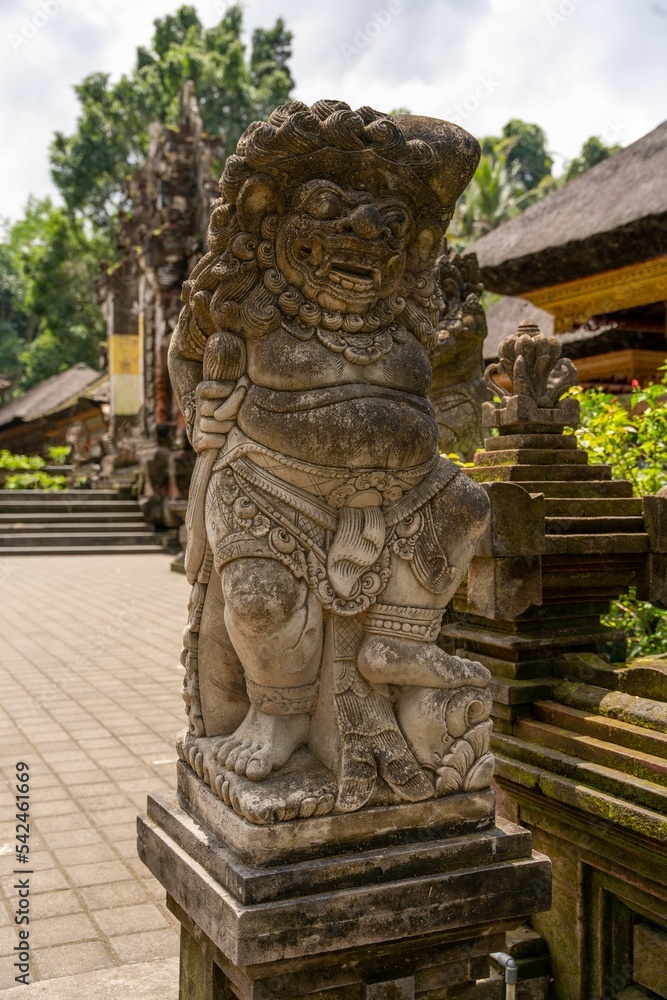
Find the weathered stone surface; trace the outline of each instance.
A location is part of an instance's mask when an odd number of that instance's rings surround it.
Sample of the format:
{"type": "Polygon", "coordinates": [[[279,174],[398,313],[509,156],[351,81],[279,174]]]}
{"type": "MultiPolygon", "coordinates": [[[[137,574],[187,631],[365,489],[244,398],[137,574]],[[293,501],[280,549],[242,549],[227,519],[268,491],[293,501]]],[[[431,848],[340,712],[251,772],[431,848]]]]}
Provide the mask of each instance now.
{"type": "MultiPolygon", "coordinates": [[[[505,860],[494,858],[487,864],[443,870],[435,855],[430,872],[424,867],[420,876],[396,879],[400,864],[388,880],[377,883],[364,879],[363,868],[377,863],[377,854],[367,858],[357,851],[346,856],[358,868],[361,884],[332,889],[328,867],[340,872],[340,859],[320,859],[317,866],[305,861],[308,875],[296,876],[304,887],[311,880],[306,895],[243,905],[214,875],[186,853],[162,826],[147,818],[139,823],[139,853],[178,904],[230,960],[240,966],[333,952],[342,949],[450,930],[460,938],[481,923],[489,930],[511,920],[521,922],[525,914],[549,904],[549,862],[542,857],[526,855],[526,841],[519,836],[513,843],[516,855],[505,860]],[[318,887],[318,874],[324,877],[318,887]]],[[[499,843],[496,831],[477,835],[480,850],[484,836],[499,843]]],[[[224,850],[217,866],[229,865],[229,855],[224,850]]],[[[221,849],[209,841],[207,850],[215,854],[221,849]]],[[[506,826],[500,837],[512,836],[512,829],[506,826]]],[[[206,844],[206,832],[200,832],[200,843],[206,844]]]]}
{"type": "Polygon", "coordinates": [[[542,600],[542,585],[541,562],[539,554],[506,558],[496,557],[485,558],[481,557],[475,559],[468,573],[468,601],[471,613],[482,615],[489,619],[502,619],[513,618],[525,611],[529,607],[540,604],[542,600]]]}
{"type": "Polygon", "coordinates": [[[452,292],[444,312],[434,268],[453,203],[472,173],[479,154],[476,140],[454,125],[409,115],[387,118],[367,107],[355,112],[341,102],[322,101],[312,106],[289,104],[247,131],[227,162],[209,230],[210,249],[184,285],[182,314],[170,344],[170,372],[197,458],[189,496],[186,571],[193,588],[183,656],[190,737],[180,744],[180,754],[230,807],[259,826],[332,811],[351,812],[380,801],[416,802],[489,786],[492,769],[485,726],[490,708],[485,667],[450,656],[435,644],[444,609],[457,589],[489,514],[486,494],[438,454],[436,416],[428,397],[431,380],[430,350],[445,368],[449,347],[475,378],[474,337],[483,336],[483,313],[466,292],[474,275],[465,262],[440,259],[439,270],[458,269],[463,301],[452,292]],[[285,770],[294,753],[305,746],[330,774],[308,768],[299,787],[299,772],[285,770]]]}
{"type": "Polygon", "coordinates": [[[667,495],[663,488],[657,495],[642,497],[643,509],[643,516],[651,543],[652,552],[663,554],[667,553],[667,495]]]}
{"type": "MultiPolygon", "coordinates": [[[[592,714],[592,705],[587,712],[554,701],[534,703],[534,716],[542,721],[567,729],[571,732],[576,732],[645,753],[654,754],[667,760],[667,732],[654,732],[647,728],[622,721],[592,714]]],[[[605,697],[607,692],[598,692],[605,697]]],[[[563,694],[563,689],[559,688],[559,694],[563,694]]]]}
{"type": "MultiPolygon", "coordinates": [[[[422,838],[431,839],[436,836],[489,828],[493,824],[494,801],[493,790],[489,789],[419,803],[372,807],[354,814],[336,814],[261,824],[249,821],[225,804],[185,765],[179,763],[178,774],[179,793],[189,812],[210,831],[219,833],[223,842],[252,864],[259,865],[282,863],[291,857],[305,858],[348,850],[353,845],[388,845],[410,841],[413,830],[418,829],[422,838]]],[[[298,769],[302,751],[295,755],[294,769],[298,769]]]]}
{"type": "Polygon", "coordinates": [[[364,1000],[414,1000],[415,996],[415,981],[413,976],[404,978],[372,984],[367,984],[364,988],[364,1000]]]}
{"type": "Polygon", "coordinates": [[[544,535],[545,525],[543,496],[530,494],[520,485],[507,482],[493,482],[485,486],[491,505],[491,517],[484,532],[478,540],[474,555],[481,557],[497,557],[534,556],[544,551],[544,535]]]}
{"type": "MultiPolygon", "coordinates": [[[[458,590],[490,515],[487,492],[438,454],[438,423],[429,397],[432,357],[466,367],[473,399],[477,345],[484,315],[468,294],[443,309],[434,266],[454,203],[476,167],[479,145],[458,126],[409,115],[387,116],[332,101],[287,105],[248,129],[225,168],[209,231],[209,250],[183,287],[183,309],[170,346],[170,374],[197,458],[189,494],[185,567],[192,590],[183,656],[189,729],[178,739],[178,796],[153,797],[138,825],[140,856],[160,881],[182,926],[181,1000],[296,1000],[431,1000],[473,988],[483,997],[491,952],[507,931],[550,902],[550,865],[516,826],[494,827],[489,672],[482,664],[447,652],[437,642],[444,610],[458,590]]],[[[499,484],[496,520],[506,522],[505,544],[513,559],[533,558],[543,540],[541,501],[521,490],[521,500],[537,525],[527,544],[510,525],[513,487],[499,484]]],[[[569,410],[552,386],[544,388],[560,421],[569,410]]],[[[459,268],[462,290],[471,277],[447,253],[438,268],[459,268]]]]}
{"type": "Polygon", "coordinates": [[[647,988],[660,996],[667,996],[667,932],[647,924],[640,923],[634,926],[633,943],[633,978],[639,985],[647,988]]]}
{"type": "Polygon", "coordinates": [[[483,436],[481,420],[482,404],[488,394],[483,377],[484,368],[482,346],[487,333],[485,313],[480,301],[483,289],[475,256],[471,254],[458,254],[446,242],[436,264],[436,274],[445,304],[438,321],[438,338],[436,346],[429,352],[434,377],[429,395],[435,407],[440,451],[445,454],[456,453],[467,459],[472,458],[475,449],[481,445],[483,436]]]}
{"type": "Polygon", "coordinates": [[[270,867],[266,855],[260,855],[261,868],[250,864],[229,847],[220,834],[215,835],[200,821],[181,806],[175,796],[169,793],[157,793],[148,799],[148,820],[158,826],[196,861],[205,866],[216,880],[242,902],[247,904],[301,896],[312,892],[355,887],[423,876],[436,869],[443,871],[487,865],[493,862],[530,856],[530,837],[526,830],[502,822],[479,832],[471,830],[460,836],[449,836],[442,840],[443,828],[439,827],[397,832],[389,836],[379,830],[364,840],[369,845],[362,855],[351,855],[364,841],[361,837],[355,842],[343,839],[338,853],[307,858],[307,852],[292,851],[283,857],[274,852],[275,861],[270,867]],[[396,840],[402,832],[404,843],[396,840]]]}

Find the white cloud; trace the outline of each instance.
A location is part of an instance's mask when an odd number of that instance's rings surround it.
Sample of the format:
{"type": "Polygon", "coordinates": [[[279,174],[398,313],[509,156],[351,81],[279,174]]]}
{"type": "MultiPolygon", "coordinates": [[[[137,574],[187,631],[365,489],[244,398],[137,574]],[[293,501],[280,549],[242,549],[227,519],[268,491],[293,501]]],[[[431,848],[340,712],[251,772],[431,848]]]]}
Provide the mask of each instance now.
{"type": "MultiPolygon", "coordinates": [[[[322,0],[308,5],[301,0],[244,0],[247,31],[283,16],[294,35],[293,73],[297,83],[296,96],[309,103],[326,96],[387,110],[404,105],[414,112],[438,117],[453,113],[462,104],[466,115],[457,119],[476,135],[497,133],[511,116],[541,123],[559,159],[573,157],[589,134],[600,134],[625,146],[665,119],[664,49],[667,38],[667,0],[627,2],[623,0],[322,0]],[[492,81],[482,98],[481,81],[492,81]]],[[[150,42],[153,19],[176,10],[177,0],[6,0],[0,6],[0,92],[3,96],[0,118],[0,215],[18,216],[30,192],[40,196],[54,191],[49,177],[48,146],[55,129],[70,133],[75,126],[77,106],[72,87],[88,73],[102,70],[116,77],[131,68],[137,45],[150,42]],[[39,22],[33,37],[23,40],[27,23],[39,22]]],[[[204,23],[213,24],[224,8],[223,0],[193,0],[204,23]]]]}

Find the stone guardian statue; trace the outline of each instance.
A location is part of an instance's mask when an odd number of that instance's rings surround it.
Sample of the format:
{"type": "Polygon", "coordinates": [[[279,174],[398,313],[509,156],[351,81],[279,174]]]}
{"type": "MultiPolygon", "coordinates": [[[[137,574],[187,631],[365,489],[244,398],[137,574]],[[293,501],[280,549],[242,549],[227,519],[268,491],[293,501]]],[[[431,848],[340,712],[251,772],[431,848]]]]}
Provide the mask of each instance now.
{"type": "Polygon", "coordinates": [[[491,781],[489,672],[480,664],[445,653],[437,644],[443,611],[463,578],[489,514],[486,492],[438,453],[438,425],[428,395],[442,309],[436,258],[456,200],[474,172],[480,154],[477,142],[459,126],[414,115],[389,116],[332,100],[308,106],[296,101],[274,111],[266,122],[252,123],[227,161],[210,222],[208,251],[183,287],[183,309],[170,346],[170,371],[197,458],[189,499],[186,570],[193,587],[183,657],[189,729],[179,739],[179,753],[226,803],[252,823],[265,823],[486,788],[491,781]]]}

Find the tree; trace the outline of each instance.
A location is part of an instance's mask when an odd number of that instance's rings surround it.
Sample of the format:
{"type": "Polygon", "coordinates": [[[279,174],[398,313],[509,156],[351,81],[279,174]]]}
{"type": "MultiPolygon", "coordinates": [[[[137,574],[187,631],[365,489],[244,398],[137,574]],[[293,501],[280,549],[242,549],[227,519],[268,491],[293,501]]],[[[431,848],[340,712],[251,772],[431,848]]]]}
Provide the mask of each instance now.
{"type": "Polygon", "coordinates": [[[526,192],[512,177],[508,170],[505,156],[501,153],[483,153],[477,171],[459,203],[452,230],[453,241],[463,246],[484,235],[497,226],[518,214],[522,209],[526,192]]]}
{"type": "Polygon", "coordinates": [[[544,130],[537,124],[524,122],[520,119],[512,119],[503,127],[502,136],[498,143],[498,151],[505,155],[508,171],[513,178],[519,181],[525,190],[531,190],[537,187],[543,179],[551,176],[553,161],[546,149],[546,136],[544,130]]]}
{"type": "Polygon", "coordinates": [[[503,128],[501,136],[488,136],[480,139],[481,155],[480,163],[472,181],[460,200],[452,229],[452,242],[463,247],[524,210],[559,186],[560,181],[552,176],[553,161],[546,148],[546,135],[539,125],[512,118],[503,128]]]}
{"type": "Polygon", "coordinates": [[[569,162],[565,175],[565,181],[569,182],[589,169],[620,150],[621,146],[617,144],[607,146],[599,136],[591,136],[583,143],[579,156],[574,158],[569,162]]]}
{"type": "Polygon", "coordinates": [[[40,201],[30,198],[23,218],[12,225],[0,247],[0,296],[3,303],[3,344],[0,365],[13,365],[13,375],[21,373],[20,388],[29,388],[45,378],[82,361],[96,368],[99,358],[99,345],[105,334],[104,320],[94,300],[94,281],[99,269],[101,246],[99,240],[89,235],[81,222],[71,218],[64,209],[55,207],[48,198],[40,201]],[[5,342],[6,329],[10,335],[5,342]]]}
{"type": "Polygon", "coordinates": [[[134,69],[114,84],[107,73],[91,73],[75,89],[81,109],[75,132],[69,136],[56,132],[51,148],[52,175],[71,214],[90,220],[96,227],[110,232],[119,208],[126,206],[125,178],[144,159],[151,122],[173,127],[177,122],[179,93],[186,80],[193,80],[205,129],[212,134],[225,133],[229,152],[251,120],[265,117],[274,107],[288,101],[294,84],[289,68],[292,36],[280,18],[271,29],[255,29],[248,59],[242,40],[242,7],[232,5],[215,27],[204,29],[193,6],[182,6],[174,13],[154,21],[155,30],[150,47],[138,47],[134,69]]]}
{"type": "Polygon", "coordinates": [[[29,319],[23,307],[25,292],[22,274],[7,244],[8,232],[5,226],[4,240],[0,245],[0,376],[15,382],[23,372],[20,357],[28,335],[29,319]]]}

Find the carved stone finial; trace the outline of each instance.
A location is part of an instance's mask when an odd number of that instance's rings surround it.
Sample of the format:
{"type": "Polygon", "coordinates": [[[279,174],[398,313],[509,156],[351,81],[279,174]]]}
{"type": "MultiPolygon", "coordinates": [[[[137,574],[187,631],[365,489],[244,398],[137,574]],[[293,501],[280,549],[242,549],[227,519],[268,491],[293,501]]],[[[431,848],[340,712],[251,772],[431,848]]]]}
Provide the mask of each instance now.
{"type": "Polygon", "coordinates": [[[525,425],[525,430],[550,432],[566,426],[577,426],[579,419],[579,404],[575,399],[561,399],[567,390],[578,383],[577,371],[572,361],[561,357],[561,344],[557,337],[542,334],[534,321],[527,319],[518,326],[516,333],[502,341],[499,348],[499,360],[487,367],[484,376],[485,383],[499,399],[491,403],[484,403],[483,414],[484,427],[495,426],[519,430],[525,425]]]}

